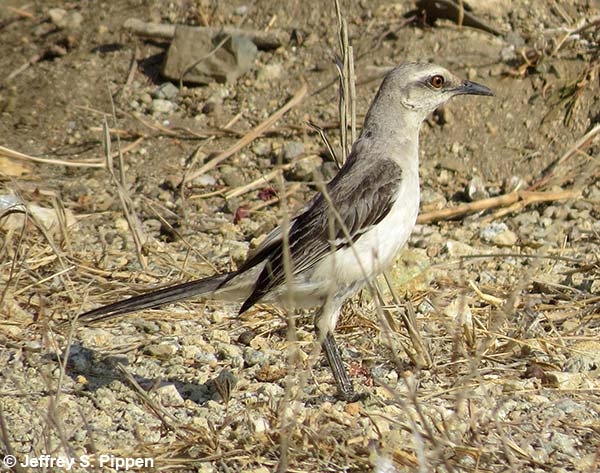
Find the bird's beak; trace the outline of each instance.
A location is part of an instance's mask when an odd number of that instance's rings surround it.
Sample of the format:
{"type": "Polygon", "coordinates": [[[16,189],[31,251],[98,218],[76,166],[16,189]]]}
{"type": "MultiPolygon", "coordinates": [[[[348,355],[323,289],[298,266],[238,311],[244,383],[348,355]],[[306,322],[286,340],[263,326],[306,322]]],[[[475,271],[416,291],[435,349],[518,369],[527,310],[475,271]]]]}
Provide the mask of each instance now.
{"type": "Polygon", "coordinates": [[[493,96],[494,94],[491,89],[483,85],[468,80],[464,80],[459,86],[454,89],[456,95],[462,95],[466,94],[470,95],[476,95],[493,96]]]}

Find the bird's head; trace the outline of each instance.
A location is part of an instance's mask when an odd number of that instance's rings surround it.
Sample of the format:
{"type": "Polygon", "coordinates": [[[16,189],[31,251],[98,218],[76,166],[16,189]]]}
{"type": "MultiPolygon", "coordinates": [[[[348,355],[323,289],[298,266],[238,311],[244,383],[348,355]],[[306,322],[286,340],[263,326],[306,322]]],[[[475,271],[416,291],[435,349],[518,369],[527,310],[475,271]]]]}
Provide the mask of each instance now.
{"type": "Polygon", "coordinates": [[[392,121],[397,114],[407,114],[414,117],[420,123],[430,113],[454,96],[459,95],[494,95],[490,89],[480,84],[467,80],[461,79],[442,67],[434,64],[414,63],[406,63],[398,66],[388,73],[382,83],[372,106],[372,112],[381,120],[382,114],[387,114],[392,121]]]}

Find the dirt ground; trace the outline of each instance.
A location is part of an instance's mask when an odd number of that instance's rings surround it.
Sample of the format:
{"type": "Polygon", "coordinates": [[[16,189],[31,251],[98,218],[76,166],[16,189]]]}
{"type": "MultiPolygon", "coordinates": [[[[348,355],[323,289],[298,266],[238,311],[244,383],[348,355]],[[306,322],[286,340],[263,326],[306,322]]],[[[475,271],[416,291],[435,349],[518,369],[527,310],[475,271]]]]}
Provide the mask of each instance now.
{"type": "Polygon", "coordinates": [[[78,459],[73,471],[90,471],[81,458],[89,454],[97,471],[109,471],[99,457],[153,459],[147,471],[556,471],[598,471],[600,463],[600,223],[599,144],[600,126],[600,10],[594,0],[465,1],[473,10],[435,20],[431,2],[341,1],[355,60],[358,125],[388,67],[407,61],[437,62],[458,75],[488,85],[495,97],[458,97],[428,119],[421,132],[422,217],[406,250],[381,284],[384,304],[365,292],[348,303],[337,330],[353,379],[369,396],[353,404],[337,400],[329,369],[316,351],[309,314],[296,314],[294,330],[288,328],[287,315],[266,305],[237,318],[235,305],[191,301],[90,327],[60,325],[83,311],[161,284],[232,270],[289,209],[299,210],[315,191],[315,180],[332,178],[336,166],[309,120],[323,128],[339,154],[338,82],[334,59],[340,54],[334,2],[212,0],[92,2],[4,0],[0,6],[0,253],[2,292],[0,303],[0,455],[78,459]],[[233,83],[175,84],[173,95],[161,100],[161,66],[170,41],[136,36],[122,26],[130,17],[160,23],[242,28],[281,33],[286,41],[276,49],[258,51],[253,69],[233,83]],[[309,90],[301,101],[272,126],[214,168],[189,180],[185,178],[240,141],[305,87],[309,90]],[[107,169],[102,123],[110,127],[113,173],[107,169]],[[27,224],[4,203],[15,199],[29,208],[27,224]],[[137,234],[128,223],[125,207],[137,224],[137,234]],[[464,206],[449,220],[443,211],[464,206]]]}

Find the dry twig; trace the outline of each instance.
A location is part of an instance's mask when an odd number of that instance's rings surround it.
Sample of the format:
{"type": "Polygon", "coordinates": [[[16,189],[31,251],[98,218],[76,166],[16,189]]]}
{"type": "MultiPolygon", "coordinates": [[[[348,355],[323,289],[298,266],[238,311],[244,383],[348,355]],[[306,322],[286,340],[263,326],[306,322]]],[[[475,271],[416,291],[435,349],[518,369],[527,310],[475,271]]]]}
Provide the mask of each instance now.
{"type": "Polygon", "coordinates": [[[417,221],[421,224],[461,217],[476,212],[487,210],[498,207],[503,207],[510,206],[510,212],[515,211],[535,203],[579,198],[581,193],[579,190],[564,190],[566,191],[549,192],[516,191],[496,197],[482,199],[474,202],[461,204],[455,207],[442,209],[424,213],[419,216],[417,221]]]}

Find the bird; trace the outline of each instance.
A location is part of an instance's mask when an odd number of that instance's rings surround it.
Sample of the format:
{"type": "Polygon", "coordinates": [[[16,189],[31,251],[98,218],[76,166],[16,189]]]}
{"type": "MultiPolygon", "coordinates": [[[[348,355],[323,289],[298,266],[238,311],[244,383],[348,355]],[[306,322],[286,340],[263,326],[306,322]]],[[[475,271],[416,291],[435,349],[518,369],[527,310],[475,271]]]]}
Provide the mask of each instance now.
{"type": "Polygon", "coordinates": [[[344,365],[334,333],[343,303],[392,264],[398,252],[406,243],[416,223],[420,200],[419,165],[419,136],[421,127],[428,115],[453,97],[460,95],[493,96],[493,92],[486,86],[460,78],[441,66],[429,63],[407,62],[396,66],[386,74],[366,114],[361,132],[353,144],[347,159],[332,180],[322,187],[300,213],[274,229],[235,271],[177,284],[139,295],[91,310],[78,316],[78,320],[90,323],[191,298],[224,300],[241,303],[240,314],[258,303],[268,303],[290,308],[315,308],[313,322],[315,331],[333,375],[339,396],[348,402],[359,397],[344,365]]]}

